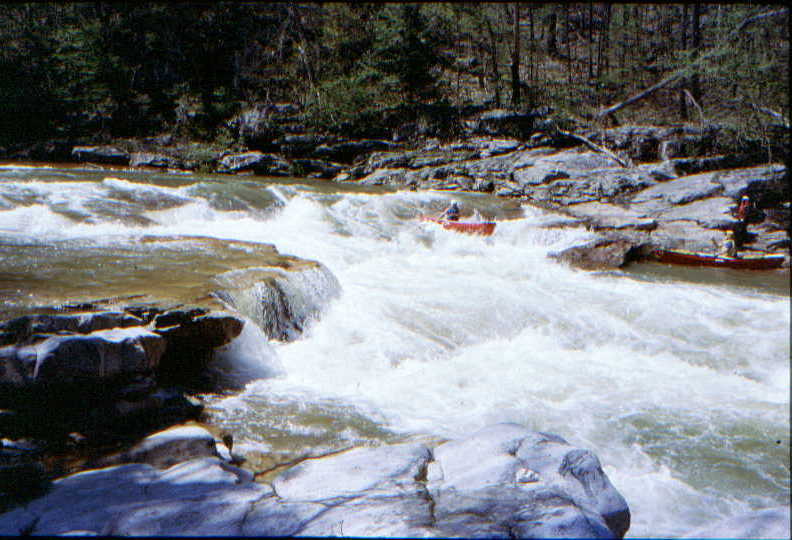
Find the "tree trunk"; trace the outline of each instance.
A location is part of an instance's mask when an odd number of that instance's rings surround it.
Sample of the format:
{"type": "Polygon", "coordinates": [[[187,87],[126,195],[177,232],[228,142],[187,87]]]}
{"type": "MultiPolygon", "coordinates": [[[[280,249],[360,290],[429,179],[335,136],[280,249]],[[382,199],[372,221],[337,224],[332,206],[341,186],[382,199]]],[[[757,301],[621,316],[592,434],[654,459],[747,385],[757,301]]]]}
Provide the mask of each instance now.
{"type": "Polygon", "coordinates": [[[597,65],[597,78],[606,73],[607,73],[609,65],[608,59],[609,37],[611,17],[611,3],[606,1],[605,6],[604,28],[602,30],[599,42],[597,65]]]}
{"type": "Polygon", "coordinates": [[[593,58],[594,54],[593,52],[594,48],[593,37],[593,2],[589,0],[588,19],[588,76],[590,81],[592,79],[594,74],[593,69],[593,58]]]}
{"type": "MultiPolygon", "coordinates": [[[[634,23],[634,37],[632,49],[634,61],[639,64],[643,64],[642,46],[641,46],[643,33],[643,12],[642,7],[639,3],[634,6],[635,19],[634,23]]],[[[642,78],[643,70],[638,70],[637,83],[639,87],[643,86],[642,78]]]]}
{"type": "MultiPolygon", "coordinates": [[[[701,6],[700,2],[696,2],[693,7],[692,32],[692,46],[695,52],[697,58],[699,54],[701,45],[701,30],[700,26],[701,6]]],[[[700,79],[698,73],[695,73],[691,78],[691,88],[693,97],[697,102],[701,102],[701,96],[700,79]]]]}
{"type": "MultiPolygon", "coordinates": [[[[687,38],[688,16],[688,4],[682,4],[681,28],[680,31],[680,50],[684,51],[687,50],[687,38]]],[[[680,115],[683,121],[687,121],[688,119],[687,101],[683,91],[679,91],[679,99],[680,115]]]]}
{"type": "Polygon", "coordinates": [[[629,21],[629,6],[623,5],[621,6],[622,14],[622,22],[620,36],[620,44],[621,48],[620,61],[620,71],[623,71],[625,67],[627,50],[628,49],[627,32],[629,21]]]}
{"type": "Polygon", "coordinates": [[[497,52],[497,46],[498,40],[489,18],[487,18],[486,21],[488,31],[490,38],[490,43],[489,50],[491,57],[492,70],[491,75],[493,85],[495,102],[496,109],[501,107],[500,84],[500,78],[498,69],[497,52]]]}
{"type": "Polygon", "coordinates": [[[529,81],[533,81],[536,77],[534,55],[535,57],[535,42],[534,19],[534,7],[530,6],[528,11],[529,15],[529,27],[530,31],[529,40],[529,56],[530,60],[529,67],[529,81]]]}
{"type": "Polygon", "coordinates": [[[520,80],[519,69],[520,47],[519,11],[519,3],[513,4],[513,45],[511,69],[512,98],[511,103],[512,108],[517,109],[520,104],[520,80]]]}
{"type": "Polygon", "coordinates": [[[547,44],[548,54],[552,56],[557,55],[557,39],[556,35],[557,17],[556,12],[552,11],[549,16],[548,19],[547,44]]]}
{"type": "Polygon", "coordinates": [[[564,4],[565,16],[565,35],[567,51],[567,61],[568,83],[571,85],[573,81],[572,70],[572,60],[571,45],[570,26],[571,28],[570,19],[570,9],[569,4],[564,4]]]}

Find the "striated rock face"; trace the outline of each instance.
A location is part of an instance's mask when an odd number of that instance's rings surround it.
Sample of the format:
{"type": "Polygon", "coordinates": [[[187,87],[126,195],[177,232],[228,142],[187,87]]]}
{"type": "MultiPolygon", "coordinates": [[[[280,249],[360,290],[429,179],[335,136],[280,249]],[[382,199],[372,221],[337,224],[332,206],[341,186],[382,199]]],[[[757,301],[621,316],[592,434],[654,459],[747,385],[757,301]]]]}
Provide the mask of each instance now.
{"type": "Polygon", "coordinates": [[[163,466],[153,449],[170,447],[187,460],[160,471],[148,464],[138,463],[87,471],[56,480],[47,495],[0,516],[0,535],[51,535],[73,533],[111,535],[439,537],[621,538],[629,528],[630,512],[624,500],[607,479],[596,456],[585,450],[570,446],[561,437],[535,432],[514,424],[497,424],[464,439],[444,443],[433,449],[419,442],[359,448],[304,461],[285,470],[268,485],[253,482],[253,475],[209,454],[209,435],[201,430],[180,428],[149,437],[138,445],[143,455],[163,466]],[[200,451],[182,451],[197,446],[200,451]]]}
{"type": "Polygon", "coordinates": [[[0,376],[0,383],[8,383],[19,386],[38,384],[51,386],[79,382],[93,382],[97,384],[123,376],[150,372],[158,365],[167,345],[159,335],[141,328],[98,330],[85,335],[52,336],[34,345],[18,347],[6,347],[0,350],[0,358],[5,368],[0,376]]]}
{"type": "Polygon", "coordinates": [[[4,434],[11,437],[36,436],[57,438],[59,434],[77,430],[123,431],[133,425],[140,427],[195,417],[203,408],[178,391],[164,389],[163,385],[188,385],[197,384],[217,348],[227,344],[242,331],[243,321],[237,317],[224,312],[210,313],[205,308],[183,309],[163,309],[152,307],[130,306],[128,310],[28,315],[0,324],[0,406],[13,412],[4,434]]]}

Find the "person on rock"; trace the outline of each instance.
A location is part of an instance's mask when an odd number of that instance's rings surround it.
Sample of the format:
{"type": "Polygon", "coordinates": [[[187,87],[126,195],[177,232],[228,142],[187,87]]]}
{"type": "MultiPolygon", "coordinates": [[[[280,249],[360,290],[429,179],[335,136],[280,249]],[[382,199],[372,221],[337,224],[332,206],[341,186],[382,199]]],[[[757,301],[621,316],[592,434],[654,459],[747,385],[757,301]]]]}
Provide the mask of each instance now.
{"type": "Polygon", "coordinates": [[[454,221],[458,221],[460,217],[460,210],[459,206],[456,202],[452,202],[452,204],[447,208],[444,211],[440,216],[439,219],[443,220],[454,221]]]}
{"type": "Polygon", "coordinates": [[[732,239],[735,245],[735,249],[741,248],[747,239],[747,231],[748,217],[750,212],[751,202],[748,195],[743,195],[737,210],[737,222],[734,226],[732,232],[732,239]]]}
{"type": "Polygon", "coordinates": [[[737,247],[735,243],[734,238],[732,231],[726,231],[726,238],[722,246],[721,255],[723,255],[734,258],[738,256],[737,253],[737,247]]]}

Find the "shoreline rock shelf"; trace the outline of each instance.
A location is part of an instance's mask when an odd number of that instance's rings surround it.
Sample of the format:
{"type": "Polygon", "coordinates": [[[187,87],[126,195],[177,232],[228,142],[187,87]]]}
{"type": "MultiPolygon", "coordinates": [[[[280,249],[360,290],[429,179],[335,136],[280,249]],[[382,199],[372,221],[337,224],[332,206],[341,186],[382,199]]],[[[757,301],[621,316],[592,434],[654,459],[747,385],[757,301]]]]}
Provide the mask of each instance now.
{"type": "Polygon", "coordinates": [[[610,483],[595,456],[586,450],[572,447],[560,437],[531,431],[517,424],[499,424],[485,428],[468,437],[430,447],[419,442],[357,448],[307,460],[285,469],[268,484],[255,482],[253,473],[229,464],[211,444],[212,436],[199,427],[178,427],[150,436],[128,452],[121,464],[77,473],[57,480],[46,495],[0,516],[0,535],[97,534],[101,535],[284,536],[429,537],[477,536],[621,538],[629,528],[630,515],[626,502],[610,483]],[[164,455],[181,457],[180,463],[162,459],[164,455]]]}

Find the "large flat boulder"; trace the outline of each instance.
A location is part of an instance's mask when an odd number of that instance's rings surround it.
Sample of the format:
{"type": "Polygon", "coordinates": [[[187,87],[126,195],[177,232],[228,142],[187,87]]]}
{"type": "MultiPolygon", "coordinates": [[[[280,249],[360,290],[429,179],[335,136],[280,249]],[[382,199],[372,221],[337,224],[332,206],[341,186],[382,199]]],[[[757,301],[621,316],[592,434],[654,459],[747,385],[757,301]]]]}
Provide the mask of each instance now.
{"type": "Polygon", "coordinates": [[[587,450],[572,447],[559,436],[531,431],[517,424],[499,424],[482,430],[466,439],[445,443],[434,450],[435,461],[429,464],[427,487],[434,501],[435,526],[445,536],[562,537],[593,538],[622,537],[629,528],[630,514],[626,503],[606,477],[597,458],[587,450]]]}
{"type": "MultiPolygon", "coordinates": [[[[622,537],[629,527],[630,514],[625,501],[609,482],[597,458],[587,450],[573,447],[557,436],[535,432],[511,423],[488,427],[467,438],[446,442],[433,449],[419,442],[357,448],[305,460],[285,470],[268,485],[256,483],[252,474],[237,468],[216,457],[197,457],[161,470],[146,464],[128,464],[83,472],[56,480],[48,494],[0,516],[0,535],[47,534],[157,535],[418,537],[605,538],[622,537]]],[[[202,449],[209,440],[207,435],[194,434],[202,449]]],[[[148,441],[154,449],[169,441],[148,441]]]]}

